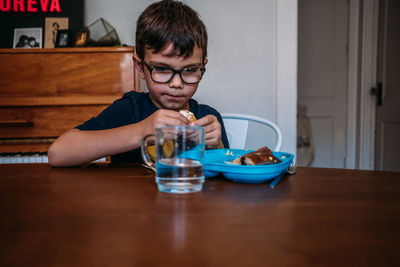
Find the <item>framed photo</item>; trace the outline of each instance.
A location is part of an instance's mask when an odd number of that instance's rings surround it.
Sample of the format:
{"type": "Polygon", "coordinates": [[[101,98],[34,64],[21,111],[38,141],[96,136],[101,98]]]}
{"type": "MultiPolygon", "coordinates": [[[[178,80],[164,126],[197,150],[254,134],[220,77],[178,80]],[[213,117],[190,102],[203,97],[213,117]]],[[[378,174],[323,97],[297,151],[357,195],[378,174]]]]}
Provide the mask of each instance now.
{"type": "Polygon", "coordinates": [[[14,31],[14,35],[13,48],[42,48],[42,28],[15,28],[14,31]]]}
{"type": "Polygon", "coordinates": [[[89,45],[90,35],[90,30],[87,28],[89,27],[84,27],[84,28],[80,30],[75,39],[75,41],[74,45],[77,47],[84,47],[89,45]]]}
{"type": "Polygon", "coordinates": [[[57,31],[60,30],[65,30],[69,29],[69,18],[59,17],[46,17],[45,20],[45,34],[44,47],[47,48],[54,48],[55,46],[57,35],[57,31]]]}
{"type": "Polygon", "coordinates": [[[72,40],[71,32],[68,30],[58,30],[57,33],[55,47],[70,47],[71,45],[71,38],[72,40]]]}

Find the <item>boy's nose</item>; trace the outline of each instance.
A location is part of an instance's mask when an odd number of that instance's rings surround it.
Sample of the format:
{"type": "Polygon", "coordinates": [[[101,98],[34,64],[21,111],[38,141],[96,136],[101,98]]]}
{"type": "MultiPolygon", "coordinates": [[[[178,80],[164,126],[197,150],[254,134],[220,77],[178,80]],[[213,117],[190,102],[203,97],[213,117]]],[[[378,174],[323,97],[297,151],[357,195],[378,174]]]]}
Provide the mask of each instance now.
{"type": "Polygon", "coordinates": [[[183,81],[180,76],[179,73],[174,73],[174,74],[170,82],[169,83],[169,87],[174,88],[183,88],[184,84],[183,81]]]}

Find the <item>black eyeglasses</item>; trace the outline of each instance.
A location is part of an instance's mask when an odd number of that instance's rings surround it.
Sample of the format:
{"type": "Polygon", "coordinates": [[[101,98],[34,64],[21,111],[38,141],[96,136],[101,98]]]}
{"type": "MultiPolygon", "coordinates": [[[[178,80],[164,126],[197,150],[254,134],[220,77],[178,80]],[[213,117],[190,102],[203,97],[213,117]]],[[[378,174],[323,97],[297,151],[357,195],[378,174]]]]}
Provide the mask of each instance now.
{"type": "Polygon", "coordinates": [[[199,83],[203,75],[206,70],[204,67],[188,67],[178,70],[165,66],[151,66],[147,64],[147,63],[143,61],[144,66],[146,66],[150,74],[152,81],[156,83],[169,83],[177,73],[178,73],[182,81],[187,84],[195,84],[199,83]]]}

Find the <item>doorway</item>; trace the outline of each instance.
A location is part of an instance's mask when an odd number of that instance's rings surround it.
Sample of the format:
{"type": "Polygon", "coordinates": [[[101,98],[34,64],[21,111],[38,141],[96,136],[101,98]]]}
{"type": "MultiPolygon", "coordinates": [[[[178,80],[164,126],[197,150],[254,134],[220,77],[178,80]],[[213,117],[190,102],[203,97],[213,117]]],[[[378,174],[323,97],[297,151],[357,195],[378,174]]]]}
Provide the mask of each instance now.
{"type": "Polygon", "coordinates": [[[378,82],[374,92],[376,96],[376,109],[375,162],[375,170],[400,171],[400,160],[398,154],[400,150],[400,48],[400,1],[396,0],[380,0],[379,7],[378,49],[377,80],[378,82]]]}
{"type": "Polygon", "coordinates": [[[339,0],[331,1],[303,0],[299,2],[298,93],[298,104],[306,107],[311,126],[315,144],[315,155],[311,167],[330,167],[400,171],[400,161],[397,154],[400,149],[400,82],[400,15],[400,0],[365,0],[351,1],[339,0]]]}
{"type": "MultiPolygon", "coordinates": [[[[346,168],[347,103],[347,54],[349,19],[349,5],[347,0],[303,0],[298,2],[298,104],[300,109],[310,122],[314,152],[313,161],[305,164],[312,167],[346,168]]],[[[298,138],[298,149],[305,149],[300,146],[309,142],[300,142],[298,138]]],[[[303,153],[298,153],[298,162],[303,162],[300,157],[303,153]]]]}

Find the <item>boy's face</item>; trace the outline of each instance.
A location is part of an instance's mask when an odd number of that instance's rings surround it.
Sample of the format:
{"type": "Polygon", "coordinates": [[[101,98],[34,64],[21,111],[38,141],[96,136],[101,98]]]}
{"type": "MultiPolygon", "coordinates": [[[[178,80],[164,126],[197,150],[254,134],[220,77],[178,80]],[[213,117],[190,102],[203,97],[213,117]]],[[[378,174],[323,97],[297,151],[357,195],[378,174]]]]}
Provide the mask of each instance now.
{"type": "MultiPolygon", "coordinates": [[[[177,72],[170,81],[166,83],[157,83],[152,80],[149,69],[142,64],[139,70],[141,76],[145,78],[150,98],[157,107],[161,109],[167,109],[178,110],[185,109],[189,110],[189,100],[197,90],[198,84],[187,84],[183,82],[179,74],[177,72]]],[[[196,46],[195,47],[191,56],[187,58],[177,56],[173,48],[172,44],[166,46],[161,52],[154,54],[153,50],[145,49],[144,63],[152,67],[168,67],[177,70],[189,67],[203,67],[202,54],[202,49],[196,46]]],[[[135,57],[135,63],[138,64],[141,60],[135,57]]],[[[204,65],[208,62],[205,59],[204,65]]]]}

